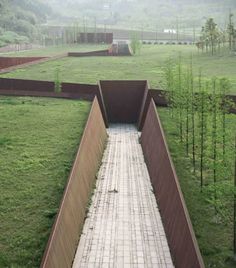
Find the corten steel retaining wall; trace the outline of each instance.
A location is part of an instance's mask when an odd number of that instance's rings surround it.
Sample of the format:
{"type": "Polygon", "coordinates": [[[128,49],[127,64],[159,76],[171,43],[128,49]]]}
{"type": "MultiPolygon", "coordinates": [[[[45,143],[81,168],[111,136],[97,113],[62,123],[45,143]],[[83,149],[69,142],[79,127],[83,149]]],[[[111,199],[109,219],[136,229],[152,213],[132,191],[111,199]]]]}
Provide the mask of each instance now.
{"type": "Polygon", "coordinates": [[[144,93],[142,102],[139,116],[138,121],[138,130],[141,131],[143,127],[144,122],[146,117],[147,111],[147,103],[149,103],[149,86],[147,81],[146,80],[146,84],[144,93]]]}
{"type": "Polygon", "coordinates": [[[137,123],[139,118],[142,103],[145,91],[147,81],[129,81],[124,80],[120,81],[100,81],[99,85],[103,96],[104,102],[106,109],[108,121],[110,123],[137,123]]]}
{"type": "Polygon", "coordinates": [[[146,116],[149,106],[151,99],[153,99],[156,105],[159,106],[167,107],[168,105],[168,103],[165,95],[166,93],[165,91],[157,89],[155,90],[147,88],[147,89],[145,92],[145,96],[143,100],[142,109],[142,111],[140,115],[140,121],[139,119],[138,129],[141,131],[143,127],[146,116]]]}
{"type": "Polygon", "coordinates": [[[90,33],[80,33],[79,38],[79,42],[82,43],[102,43],[111,44],[113,41],[113,33],[98,32],[96,33],[88,32],[90,33]]]}
{"type": "Polygon", "coordinates": [[[21,79],[4,78],[0,78],[0,90],[6,90],[19,92],[17,91],[27,91],[48,92],[53,92],[54,90],[54,82],[46,81],[29,80],[21,79]]]}
{"type": "Polygon", "coordinates": [[[103,117],[106,127],[108,127],[108,122],[106,108],[104,102],[103,96],[100,87],[97,85],[89,85],[85,84],[69,83],[62,83],[62,93],[70,94],[71,97],[82,99],[90,100],[96,96],[98,100],[103,117]]]}
{"type": "Polygon", "coordinates": [[[53,227],[51,233],[41,264],[41,268],[71,268],[74,257],[79,240],[80,235],[84,221],[86,210],[86,208],[93,185],[101,161],[107,138],[106,129],[96,96],[95,97],[88,119],[80,144],[78,152],[66,186],[59,210],[53,227]]]}
{"type": "Polygon", "coordinates": [[[0,57],[0,69],[4,69],[17,65],[19,65],[27,63],[41,60],[46,58],[48,57],[0,57]]]}
{"type": "Polygon", "coordinates": [[[105,50],[94,51],[86,52],[69,52],[68,55],[70,57],[81,57],[96,56],[109,56],[109,50],[107,49],[105,50]]]}
{"type": "Polygon", "coordinates": [[[151,100],[141,136],[141,143],[145,159],[153,186],[168,241],[173,261],[176,268],[203,268],[204,264],[197,243],[192,226],[178,180],[168,149],[164,134],[156,108],[153,100],[151,100]]]}
{"type": "Polygon", "coordinates": [[[98,85],[83,84],[69,83],[61,83],[61,89],[62,89],[60,93],[56,93],[54,90],[54,82],[46,81],[27,80],[21,79],[4,78],[0,78],[0,95],[17,96],[26,96],[49,97],[61,98],[78,99],[82,99],[90,101],[93,101],[94,97],[97,96],[99,104],[101,108],[105,124],[108,126],[107,119],[106,111],[104,103],[102,94],[98,85]]]}

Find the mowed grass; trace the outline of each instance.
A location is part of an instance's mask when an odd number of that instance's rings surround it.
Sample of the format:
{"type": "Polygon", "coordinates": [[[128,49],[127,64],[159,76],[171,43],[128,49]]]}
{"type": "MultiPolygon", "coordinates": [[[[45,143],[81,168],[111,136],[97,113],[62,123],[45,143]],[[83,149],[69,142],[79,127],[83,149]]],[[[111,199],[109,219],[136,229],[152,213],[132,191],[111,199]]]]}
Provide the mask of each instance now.
{"type": "MultiPolygon", "coordinates": [[[[190,56],[193,55],[193,64],[196,77],[201,67],[203,78],[212,78],[213,76],[222,77],[227,77],[231,82],[232,86],[231,93],[236,94],[236,56],[230,54],[226,51],[214,56],[207,54],[203,54],[197,50],[196,46],[180,45],[143,45],[140,54],[132,57],[125,56],[121,57],[87,57],[83,58],[69,57],[54,61],[44,63],[17,70],[0,76],[5,77],[42,80],[49,80],[54,81],[56,70],[59,69],[60,80],[65,82],[88,83],[94,84],[101,80],[114,80],[118,79],[137,80],[148,80],[151,88],[156,88],[161,87],[164,83],[163,68],[170,57],[176,60],[181,52],[183,63],[187,65],[190,60],[190,56]]],[[[39,50],[35,55],[42,55],[39,50]]],[[[79,52],[83,50],[83,46],[80,46],[79,52]]],[[[100,47],[93,46],[93,49],[99,49],[100,47]]],[[[89,50],[89,47],[85,47],[84,50],[89,50]]]]}
{"type": "Polygon", "coordinates": [[[77,151],[90,108],[90,102],[40,98],[18,97],[0,97],[0,267],[39,267],[40,263],[59,205],[66,182],[77,151]]]}
{"type": "MultiPolygon", "coordinates": [[[[179,180],[184,197],[191,219],[196,236],[206,267],[207,268],[231,268],[235,267],[235,262],[232,261],[233,257],[233,223],[226,223],[225,219],[216,221],[214,207],[206,201],[209,197],[206,192],[201,193],[200,188],[200,177],[198,173],[194,174],[191,159],[187,157],[184,145],[179,142],[179,136],[178,129],[167,108],[158,108],[159,113],[172,157],[179,180]]],[[[230,133],[235,133],[236,119],[236,115],[230,114],[232,115],[227,115],[227,128],[230,133]]],[[[212,183],[214,179],[207,177],[208,183],[212,183]]],[[[212,170],[208,170],[208,173],[211,174],[212,170]]],[[[232,158],[232,167],[234,162],[232,158]]],[[[233,176],[232,178],[232,186],[233,184],[233,176]]],[[[233,199],[233,193],[232,195],[232,201],[233,199]]]]}

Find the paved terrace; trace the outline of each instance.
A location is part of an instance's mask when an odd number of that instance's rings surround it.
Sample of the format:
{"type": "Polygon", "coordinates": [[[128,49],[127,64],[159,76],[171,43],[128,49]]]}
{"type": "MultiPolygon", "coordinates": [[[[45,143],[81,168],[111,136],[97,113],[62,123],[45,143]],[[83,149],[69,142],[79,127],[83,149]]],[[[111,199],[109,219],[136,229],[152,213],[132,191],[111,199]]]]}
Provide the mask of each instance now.
{"type": "Polygon", "coordinates": [[[92,199],[92,203],[84,226],[74,262],[73,268],[89,267],[94,268],[99,267],[103,268],[110,267],[115,268],[132,267],[136,268],[141,267],[152,267],[169,268],[173,267],[168,245],[161,219],[155,198],[139,141],[139,133],[133,125],[113,125],[108,129],[109,137],[107,147],[104,154],[101,167],[98,176],[95,193],[92,199]]]}

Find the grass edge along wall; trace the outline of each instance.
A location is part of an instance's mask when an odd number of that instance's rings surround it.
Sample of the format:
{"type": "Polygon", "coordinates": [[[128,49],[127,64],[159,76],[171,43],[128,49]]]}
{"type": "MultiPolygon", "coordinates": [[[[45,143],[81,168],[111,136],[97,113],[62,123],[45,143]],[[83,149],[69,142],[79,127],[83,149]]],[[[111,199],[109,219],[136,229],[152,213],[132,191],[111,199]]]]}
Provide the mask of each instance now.
{"type": "Polygon", "coordinates": [[[75,156],[91,106],[89,102],[83,101],[64,100],[48,98],[14,97],[1,97],[0,98],[0,164],[0,172],[1,176],[0,181],[1,186],[0,205],[1,216],[0,233],[1,246],[0,255],[0,267],[16,266],[27,267],[38,267],[59,205],[67,178],[75,156]]]}
{"type": "Polygon", "coordinates": [[[89,197],[103,154],[107,138],[106,129],[98,102],[95,96],[87,122],[76,158],[67,183],[59,211],[53,227],[51,233],[41,264],[41,268],[52,267],[62,268],[71,267],[73,261],[83,224],[86,212],[86,208],[89,197]]]}

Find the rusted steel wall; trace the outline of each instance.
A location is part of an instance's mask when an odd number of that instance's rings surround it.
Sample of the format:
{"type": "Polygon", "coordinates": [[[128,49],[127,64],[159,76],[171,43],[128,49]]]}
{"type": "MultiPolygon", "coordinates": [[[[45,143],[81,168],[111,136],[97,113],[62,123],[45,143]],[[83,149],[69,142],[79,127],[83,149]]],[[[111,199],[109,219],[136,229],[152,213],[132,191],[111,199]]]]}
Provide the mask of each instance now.
{"type": "Polygon", "coordinates": [[[103,96],[100,87],[97,85],[82,84],[72,83],[62,83],[62,93],[64,94],[68,94],[72,97],[77,99],[81,99],[92,100],[90,99],[95,97],[93,96],[97,96],[97,97],[100,107],[103,117],[106,127],[108,127],[108,123],[107,116],[106,108],[104,102],[103,96]]]}
{"type": "Polygon", "coordinates": [[[137,123],[139,118],[142,103],[146,86],[147,81],[127,81],[124,80],[120,81],[100,81],[100,86],[103,97],[106,110],[107,114],[108,122],[113,123],[137,123]]]}
{"type": "Polygon", "coordinates": [[[36,61],[47,58],[45,57],[0,57],[0,69],[3,69],[8,68],[12,66],[19,65],[31,62],[36,61]]]}
{"type": "Polygon", "coordinates": [[[158,89],[150,89],[149,93],[151,98],[153,98],[153,99],[157,106],[161,106],[166,107],[168,104],[168,100],[166,95],[167,91],[162,90],[158,89]]]}
{"type": "Polygon", "coordinates": [[[90,113],[80,144],[78,152],[68,180],[57,216],[41,263],[41,268],[71,268],[75,253],[79,240],[85,218],[86,208],[96,175],[101,161],[107,138],[106,128],[104,123],[97,99],[95,97],[90,113]]]}
{"type": "Polygon", "coordinates": [[[162,106],[167,107],[168,105],[167,99],[166,96],[166,91],[165,91],[158,89],[149,89],[147,84],[147,90],[145,91],[145,95],[143,101],[142,108],[142,112],[140,115],[140,117],[138,127],[140,131],[142,130],[146,116],[149,106],[151,100],[152,98],[157,106],[162,106]]]}
{"type": "Polygon", "coordinates": [[[81,57],[96,56],[109,56],[109,50],[107,49],[105,50],[94,51],[84,52],[69,52],[68,55],[70,57],[81,57]]]}
{"type": "Polygon", "coordinates": [[[160,211],[163,223],[174,263],[176,268],[183,268],[188,267],[197,268],[204,267],[204,265],[198,246],[191,223],[179,183],[168,149],[164,134],[156,108],[153,100],[151,100],[142,132],[141,139],[141,143],[149,173],[154,189],[155,194],[160,211]]]}
{"type": "Polygon", "coordinates": [[[0,78],[0,90],[5,90],[24,91],[29,91],[48,92],[53,92],[54,90],[54,82],[44,81],[28,80],[20,79],[4,78],[0,78]]]}
{"type": "Polygon", "coordinates": [[[79,42],[84,43],[102,43],[111,44],[113,41],[113,33],[109,33],[101,32],[93,33],[89,32],[91,33],[80,33],[79,42]]]}
{"type": "Polygon", "coordinates": [[[96,95],[101,109],[105,124],[108,126],[106,112],[102,94],[98,85],[83,84],[69,83],[61,83],[61,89],[62,89],[60,93],[56,93],[54,89],[54,82],[46,81],[27,80],[19,79],[4,78],[0,78],[0,95],[17,96],[27,96],[50,97],[63,98],[78,99],[82,99],[92,101],[96,95]]]}
{"type": "Polygon", "coordinates": [[[148,83],[147,81],[146,85],[143,98],[140,112],[138,122],[138,130],[141,131],[143,127],[144,122],[146,117],[147,111],[150,101],[150,92],[148,83]]]}

